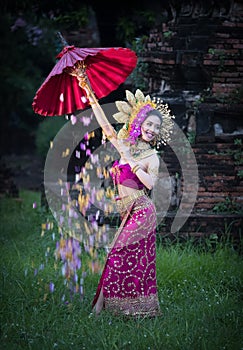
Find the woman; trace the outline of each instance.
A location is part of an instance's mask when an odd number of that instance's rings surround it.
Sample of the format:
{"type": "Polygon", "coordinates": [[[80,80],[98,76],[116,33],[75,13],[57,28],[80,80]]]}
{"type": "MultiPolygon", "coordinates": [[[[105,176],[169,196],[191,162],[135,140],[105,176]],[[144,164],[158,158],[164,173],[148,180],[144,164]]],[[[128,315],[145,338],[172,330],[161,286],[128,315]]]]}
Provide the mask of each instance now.
{"type": "Polygon", "coordinates": [[[119,111],[113,117],[118,121],[124,123],[124,127],[117,133],[107,119],[88,85],[83,84],[96,118],[104,133],[120,154],[121,158],[112,165],[111,174],[118,193],[117,206],[122,218],[122,222],[113,240],[97,290],[93,303],[93,309],[97,316],[103,308],[117,314],[132,316],[147,316],[151,317],[160,315],[160,310],[157,293],[155,256],[156,222],[156,211],[153,203],[146,192],[153,189],[158,175],[159,165],[159,159],[157,153],[153,147],[166,133],[162,127],[165,114],[167,120],[172,120],[166,106],[162,106],[163,116],[157,108],[156,103],[152,102],[149,96],[144,97],[143,93],[138,89],[134,96],[131,92],[126,91],[127,102],[117,100],[116,105],[119,111]]]}

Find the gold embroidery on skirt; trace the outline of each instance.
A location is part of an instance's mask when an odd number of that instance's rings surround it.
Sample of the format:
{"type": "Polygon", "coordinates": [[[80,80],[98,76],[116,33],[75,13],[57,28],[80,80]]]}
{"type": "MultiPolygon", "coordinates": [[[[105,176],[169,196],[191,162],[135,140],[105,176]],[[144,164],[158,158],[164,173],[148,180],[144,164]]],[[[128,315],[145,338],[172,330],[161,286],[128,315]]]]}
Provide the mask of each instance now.
{"type": "Polygon", "coordinates": [[[126,200],[122,199],[121,200],[117,200],[116,203],[118,209],[120,213],[123,213],[129,210],[132,204],[133,204],[132,212],[139,211],[137,210],[143,209],[150,206],[151,204],[151,199],[141,190],[137,198],[130,198],[132,199],[126,198],[131,196],[125,196],[126,200]]]}
{"type": "Polygon", "coordinates": [[[141,316],[145,317],[146,316],[150,317],[157,316],[161,316],[162,314],[160,308],[157,294],[151,294],[148,296],[141,296],[133,298],[105,298],[105,309],[115,314],[119,314],[129,316],[141,316]]]}
{"type": "Polygon", "coordinates": [[[133,202],[129,202],[125,203],[120,200],[119,199],[120,205],[119,210],[121,215],[123,218],[119,228],[118,229],[114,237],[112,242],[108,247],[110,251],[114,246],[120,234],[123,229],[126,222],[129,217],[130,216],[140,210],[147,208],[151,205],[153,205],[152,200],[146,195],[141,192],[144,190],[141,190],[140,196],[135,199],[133,197],[133,202]]]}

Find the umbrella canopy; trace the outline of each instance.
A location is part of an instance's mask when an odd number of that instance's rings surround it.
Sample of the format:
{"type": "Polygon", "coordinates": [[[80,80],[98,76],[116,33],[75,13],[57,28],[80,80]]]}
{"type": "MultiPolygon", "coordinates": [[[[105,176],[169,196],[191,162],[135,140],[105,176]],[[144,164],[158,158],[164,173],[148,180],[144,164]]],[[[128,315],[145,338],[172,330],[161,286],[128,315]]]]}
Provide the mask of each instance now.
{"type": "Polygon", "coordinates": [[[65,46],[61,52],[57,56],[58,61],[35,95],[32,106],[34,111],[38,114],[45,116],[54,116],[73,113],[77,110],[83,109],[89,105],[87,100],[85,91],[82,89],[76,76],[70,73],[81,64],[85,68],[86,74],[90,83],[91,87],[97,98],[101,98],[107,95],[118,87],[126,79],[136,66],[137,58],[136,53],[127,48],[78,48],[74,46],[65,46]]]}

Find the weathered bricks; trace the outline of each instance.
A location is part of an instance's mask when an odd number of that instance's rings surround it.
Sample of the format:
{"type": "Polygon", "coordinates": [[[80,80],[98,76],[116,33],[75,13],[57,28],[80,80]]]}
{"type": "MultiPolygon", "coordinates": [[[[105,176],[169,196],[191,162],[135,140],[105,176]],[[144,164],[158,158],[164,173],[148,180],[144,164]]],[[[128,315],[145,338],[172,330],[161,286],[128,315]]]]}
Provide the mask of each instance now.
{"type": "MultiPolygon", "coordinates": [[[[243,219],[242,215],[225,213],[214,213],[215,206],[220,205],[224,205],[230,198],[232,205],[236,205],[243,208],[243,180],[237,175],[240,170],[243,170],[243,165],[238,165],[234,158],[234,152],[238,152],[242,149],[242,145],[236,145],[233,143],[210,143],[204,144],[197,143],[192,147],[196,158],[198,167],[199,179],[197,198],[192,212],[186,223],[180,230],[179,234],[186,236],[203,236],[210,235],[212,228],[216,234],[224,234],[225,227],[230,226],[232,235],[238,236],[239,230],[243,219]]],[[[171,150],[167,150],[163,157],[168,167],[170,173],[176,173],[180,174],[179,164],[175,168],[174,157],[171,150]]],[[[172,219],[167,219],[174,215],[173,212],[168,212],[164,221],[164,225],[160,230],[161,235],[168,234],[172,223],[172,219]]],[[[180,193],[182,194],[184,189],[183,178],[180,183],[180,193]]],[[[183,209],[191,208],[189,204],[184,203],[183,209]]]]}
{"type": "MultiPolygon", "coordinates": [[[[207,21],[199,18],[196,22],[193,18],[180,17],[175,23],[169,25],[164,23],[150,32],[147,43],[144,48],[143,57],[143,61],[153,65],[153,69],[149,69],[150,88],[160,86],[162,77],[175,89],[181,84],[177,81],[180,77],[174,69],[169,70],[165,77],[163,67],[170,68],[168,67],[177,68],[181,66],[183,70],[188,67],[188,69],[196,68],[204,70],[208,86],[211,90],[213,96],[226,96],[233,93],[242,86],[242,77],[238,72],[242,72],[243,60],[243,26],[242,17],[239,16],[239,12],[243,12],[242,7],[237,6],[237,10],[232,7],[232,12],[229,18],[208,18],[207,21]],[[167,52],[174,56],[166,56],[167,52]],[[160,64],[161,69],[157,68],[160,64]]],[[[198,82],[199,85],[203,86],[202,82],[198,82]]],[[[196,85],[191,83],[189,86],[196,85]]]]}
{"type": "MultiPolygon", "coordinates": [[[[141,60],[149,64],[148,76],[144,75],[149,81],[149,93],[159,89],[162,78],[175,91],[197,87],[198,91],[208,88],[213,99],[219,102],[215,103],[216,112],[212,114],[212,102],[201,104],[200,108],[205,109],[205,117],[211,118],[212,115],[227,114],[228,105],[222,103],[227,97],[232,98],[242,86],[243,70],[243,15],[243,6],[238,3],[236,7],[233,6],[228,18],[224,17],[192,18],[181,16],[175,21],[168,24],[164,23],[150,32],[147,43],[141,56],[141,60]],[[195,75],[194,81],[185,81],[193,77],[195,70],[202,71],[202,75],[195,75]]],[[[232,224],[233,231],[237,233],[243,218],[236,219],[236,214],[223,216],[219,214],[213,214],[214,205],[224,204],[229,198],[234,203],[243,206],[243,181],[238,174],[243,169],[242,165],[237,164],[232,153],[238,147],[226,139],[222,141],[216,141],[215,136],[211,134],[203,134],[197,135],[197,141],[193,148],[198,165],[199,177],[199,186],[197,200],[189,220],[180,231],[185,235],[192,235],[197,236],[223,232],[226,226],[232,224]]],[[[181,175],[178,163],[169,152],[163,156],[172,174],[177,173],[181,175]]],[[[169,212],[165,219],[165,225],[162,229],[164,233],[168,233],[173,219],[173,213],[169,212]]],[[[238,114],[240,103],[237,99],[235,107],[238,114]]],[[[183,179],[180,183],[180,190],[184,191],[183,179]]],[[[226,122],[231,125],[233,120],[226,122]]],[[[237,118],[233,112],[232,117],[237,118]]]]}

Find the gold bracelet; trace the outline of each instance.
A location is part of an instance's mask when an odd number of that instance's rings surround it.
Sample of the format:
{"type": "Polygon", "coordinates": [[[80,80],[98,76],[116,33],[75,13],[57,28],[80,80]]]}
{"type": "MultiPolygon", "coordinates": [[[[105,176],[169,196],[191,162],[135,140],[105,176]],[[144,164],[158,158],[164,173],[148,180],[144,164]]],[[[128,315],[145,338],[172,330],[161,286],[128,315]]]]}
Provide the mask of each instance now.
{"type": "Polygon", "coordinates": [[[96,102],[90,101],[89,100],[90,105],[96,105],[96,102]]]}
{"type": "Polygon", "coordinates": [[[137,164],[132,168],[132,172],[135,173],[140,169],[140,165],[138,164],[137,164]]]}
{"type": "Polygon", "coordinates": [[[134,173],[137,173],[138,170],[141,170],[141,167],[139,165],[138,167],[135,171],[134,173]]]}

